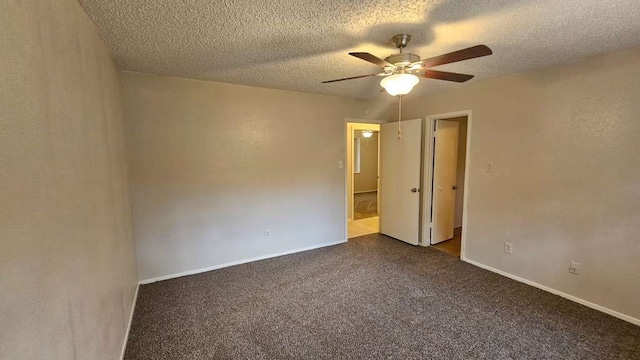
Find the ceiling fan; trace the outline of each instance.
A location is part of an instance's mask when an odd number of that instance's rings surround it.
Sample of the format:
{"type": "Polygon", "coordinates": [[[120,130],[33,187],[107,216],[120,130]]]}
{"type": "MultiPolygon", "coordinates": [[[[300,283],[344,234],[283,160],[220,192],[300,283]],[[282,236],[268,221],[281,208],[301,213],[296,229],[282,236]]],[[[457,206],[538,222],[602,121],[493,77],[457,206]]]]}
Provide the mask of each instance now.
{"type": "Polygon", "coordinates": [[[463,74],[434,70],[430,67],[466,60],[493,54],[491,49],[484,45],[479,45],[434,57],[421,60],[418,55],[410,53],[403,53],[403,49],[407,46],[412,37],[407,34],[398,34],[391,39],[400,53],[392,55],[383,60],[369,53],[363,52],[353,52],[348,54],[382,67],[384,72],[326,81],[321,83],[330,83],[347,80],[377,76],[382,77],[381,86],[392,96],[408,94],[419,81],[419,77],[458,82],[466,82],[475,76],[463,74]]]}

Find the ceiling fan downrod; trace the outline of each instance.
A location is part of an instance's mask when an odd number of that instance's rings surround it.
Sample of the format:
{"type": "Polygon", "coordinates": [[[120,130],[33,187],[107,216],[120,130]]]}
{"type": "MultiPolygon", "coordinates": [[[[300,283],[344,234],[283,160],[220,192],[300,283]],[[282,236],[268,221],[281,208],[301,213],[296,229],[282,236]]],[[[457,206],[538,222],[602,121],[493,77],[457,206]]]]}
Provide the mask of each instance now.
{"type": "Polygon", "coordinates": [[[392,39],[392,41],[399,50],[400,53],[403,53],[403,48],[407,47],[408,44],[412,37],[408,34],[397,34],[399,35],[395,35],[392,39]]]}

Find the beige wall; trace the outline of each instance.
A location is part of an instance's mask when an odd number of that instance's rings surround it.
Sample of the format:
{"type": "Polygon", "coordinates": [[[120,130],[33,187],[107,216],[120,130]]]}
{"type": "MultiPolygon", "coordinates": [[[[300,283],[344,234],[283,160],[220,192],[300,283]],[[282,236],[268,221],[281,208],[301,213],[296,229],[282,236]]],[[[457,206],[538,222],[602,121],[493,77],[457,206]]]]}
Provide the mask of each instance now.
{"type": "Polygon", "coordinates": [[[0,21],[0,142],[0,358],[8,359],[116,359],[120,356],[137,283],[123,142],[119,75],[109,55],[77,1],[73,0],[4,0],[0,21]]]}
{"type": "Polygon", "coordinates": [[[123,95],[129,150],[139,275],[143,280],[337,242],[345,241],[345,169],[338,166],[339,161],[345,161],[345,117],[364,118],[365,108],[373,119],[381,115],[366,101],[184,79],[128,73],[123,73],[123,95]],[[270,230],[270,237],[265,237],[265,230],[270,230]]]}
{"type": "Polygon", "coordinates": [[[472,109],[468,200],[466,258],[636,318],[640,320],[640,240],[640,112],[640,49],[636,48],[581,61],[468,85],[456,90],[406,100],[405,105],[406,118],[472,109]],[[571,260],[581,263],[581,275],[571,275],[567,269],[571,260]],[[507,255],[502,251],[505,240],[514,243],[513,255],[507,255]],[[484,172],[485,162],[494,161],[495,172],[484,172]]]}
{"type": "Polygon", "coordinates": [[[376,132],[369,138],[362,136],[362,130],[356,131],[354,137],[360,139],[360,173],[354,173],[354,191],[357,192],[373,191],[377,190],[378,164],[378,133],[376,132]]]}

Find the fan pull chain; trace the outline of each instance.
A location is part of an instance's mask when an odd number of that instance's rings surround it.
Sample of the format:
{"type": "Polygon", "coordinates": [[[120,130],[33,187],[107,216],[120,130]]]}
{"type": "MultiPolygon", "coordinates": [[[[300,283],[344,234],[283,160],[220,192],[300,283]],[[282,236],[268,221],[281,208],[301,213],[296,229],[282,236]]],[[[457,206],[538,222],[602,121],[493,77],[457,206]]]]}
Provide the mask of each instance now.
{"type": "Polygon", "coordinates": [[[399,95],[399,106],[398,125],[398,139],[401,139],[402,137],[401,122],[401,118],[402,112],[401,114],[402,108],[402,95],[399,95]]]}

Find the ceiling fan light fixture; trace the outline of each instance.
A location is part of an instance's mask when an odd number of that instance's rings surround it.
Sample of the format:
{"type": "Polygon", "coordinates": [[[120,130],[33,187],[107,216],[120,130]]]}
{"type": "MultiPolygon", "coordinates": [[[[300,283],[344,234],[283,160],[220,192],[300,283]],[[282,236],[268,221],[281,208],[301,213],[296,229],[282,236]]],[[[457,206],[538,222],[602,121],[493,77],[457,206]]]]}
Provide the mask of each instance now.
{"type": "Polygon", "coordinates": [[[408,94],[419,81],[418,77],[414,75],[405,73],[403,74],[397,74],[386,77],[381,80],[380,84],[389,94],[393,96],[404,95],[408,94]]]}

